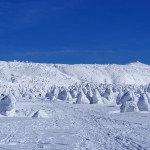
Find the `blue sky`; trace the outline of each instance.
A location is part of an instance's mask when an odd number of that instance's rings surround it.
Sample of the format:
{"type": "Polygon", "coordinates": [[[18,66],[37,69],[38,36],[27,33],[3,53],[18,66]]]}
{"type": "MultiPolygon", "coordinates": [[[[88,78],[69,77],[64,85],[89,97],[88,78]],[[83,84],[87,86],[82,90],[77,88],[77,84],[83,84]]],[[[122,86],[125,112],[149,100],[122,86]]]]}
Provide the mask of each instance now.
{"type": "Polygon", "coordinates": [[[138,0],[67,0],[2,0],[0,2],[0,60],[15,60],[51,63],[98,63],[116,63],[122,64],[132,62],[137,60],[150,65],[150,8],[149,10],[150,1],[146,0],[142,1],[138,0]]]}

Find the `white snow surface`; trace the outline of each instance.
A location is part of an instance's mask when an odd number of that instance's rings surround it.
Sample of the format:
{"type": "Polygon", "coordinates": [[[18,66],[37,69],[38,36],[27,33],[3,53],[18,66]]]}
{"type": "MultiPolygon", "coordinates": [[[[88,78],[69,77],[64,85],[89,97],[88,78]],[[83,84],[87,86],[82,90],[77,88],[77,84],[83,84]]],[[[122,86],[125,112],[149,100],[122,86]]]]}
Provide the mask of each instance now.
{"type": "Polygon", "coordinates": [[[50,102],[47,100],[42,101],[42,99],[35,102],[28,102],[26,101],[17,103],[17,108],[18,117],[0,117],[0,149],[3,150],[7,149],[8,150],[42,150],[84,150],[123,150],[145,150],[150,149],[150,112],[144,113],[137,112],[127,113],[119,113],[119,106],[109,105],[104,106],[98,105],[87,105],[83,104],[77,105],[70,104],[63,101],[58,100],[50,102]],[[33,118],[27,116],[33,116],[37,110],[44,110],[45,113],[48,114],[48,118],[33,118]]]}
{"type": "Polygon", "coordinates": [[[26,62],[0,62],[0,150],[85,150],[150,150],[150,70],[150,66],[138,62],[125,65],[76,65],[54,64],[24,63],[26,62]]]}
{"type": "Polygon", "coordinates": [[[83,82],[87,81],[91,83],[97,83],[118,84],[129,84],[144,85],[150,83],[150,66],[148,65],[143,64],[139,62],[132,63],[125,65],[114,65],[85,64],[68,65],[64,64],[43,64],[35,63],[13,62],[5,62],[1,61],[0,64],[0,82],[17,83],[25,84],[30,83],[45,84],[57,85],[61,86],[68,85],[78,82],[83,82]]]}

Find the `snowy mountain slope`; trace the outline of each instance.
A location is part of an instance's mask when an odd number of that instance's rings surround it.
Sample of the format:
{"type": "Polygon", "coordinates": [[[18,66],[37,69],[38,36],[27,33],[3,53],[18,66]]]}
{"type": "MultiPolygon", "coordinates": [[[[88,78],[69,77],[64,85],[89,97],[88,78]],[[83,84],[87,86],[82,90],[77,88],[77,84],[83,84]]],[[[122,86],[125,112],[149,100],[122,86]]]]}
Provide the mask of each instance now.
{"type": "Polygon", "coordinates": [[[0,80],[2,81],[11,83],[14,82],[15,84],[20,83],[38,85],[45,85],[47,84],[52,85],[56,84],[57,85],[69,85],[78,81],[78,80],[61,72],[52,65],[42,64],[25,63],[19,62],[0,62],[0,80]]]}
{"type": "Polygon", "coordinates": [[[138,62],[125,65],[100,65],[96,64],[92,65],[86,64],[68,65],[62,64],[42,64],[34,63],[12,62],[0,62],[0,81],[2,82],[6,82],[10,83],[15,82],[15,84],[19,83],[26,84],[31,83],[29,84],[35,83],[38,85],[56,85],[61,86],[66,85],[66,86],[86,81],[92,83],[97,83],[118,84],[126,84],[145,85],[150,83],[150,66],[138,62]]]}
{"type": "Polygon", "coordinates": [[[86,80],[89,82],[103,83],[112,84],[123,84],[121,83],[130,84],[137,84],[135,85],[148,84],[150,81],[150,77],[149,79],[150,73],[150,66],[137,62],[135,63],[133,63],[125,65],[84,65],[58,65],[58,67],[56,67],[64,73],[69,74],[69,75],[77,78],[80,80],[86,80]]]}

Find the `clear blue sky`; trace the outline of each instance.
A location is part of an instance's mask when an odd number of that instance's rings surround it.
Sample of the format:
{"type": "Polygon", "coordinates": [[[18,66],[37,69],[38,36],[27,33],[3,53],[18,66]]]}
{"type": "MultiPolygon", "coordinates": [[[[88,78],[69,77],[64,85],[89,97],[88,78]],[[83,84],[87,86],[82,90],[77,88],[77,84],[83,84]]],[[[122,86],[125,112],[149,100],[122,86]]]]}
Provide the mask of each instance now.
{"type": "Polygon", "coordinates": [[[0,0],[0,60],[26,60],[35,62],[58,63],[120,63],[122,64],[132,62],[138,60],[144,63],[150,64],[150,0],[0,0]]]}

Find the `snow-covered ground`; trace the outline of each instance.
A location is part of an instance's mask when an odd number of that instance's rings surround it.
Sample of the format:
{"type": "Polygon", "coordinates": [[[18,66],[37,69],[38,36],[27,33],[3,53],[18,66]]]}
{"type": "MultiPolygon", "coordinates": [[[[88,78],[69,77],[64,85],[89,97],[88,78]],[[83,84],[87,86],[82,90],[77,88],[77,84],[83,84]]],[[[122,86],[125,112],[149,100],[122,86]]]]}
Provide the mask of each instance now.
{"type": "Polygon", "coordinates": [[[54,64],[39,64],[19,62],[0,62],[0,150],[54,150],[123,150],[129,149],[132,150],[145,150],[150,149],[150,77],[150,66],[138,62],[125,65],[76,65],[54,64]]]}
{"type": "Polygon", "coordinates": [[[61,64],[41,64],[35,63],[13,62],[5,62],[1,61],[0,64],[0,80],[1,82],[16,83],[26,84],[36,83],[39,85],[44,83],[46,85],[57,85],[61,86],[73,84],[77,82],[83,82],[87,81],[91,83],[97,83],[118,84],[134,84],[139,85],[144,84],[142,85],[149,84],[150,82],[150,66],[148,65],[143,64],[139,62],[132,63],[125,65],[106,65],[92,64],[94,65],[86,64],[69,65],[61,64]]]}
{"type": "Polygon", "coordinates": [[[104,149],[111,150],[109,149],[118,150],[124,150],[128,149],[135,150],[143,150],[150,149],[150,113],[146,112],[119,113],[119,106],[109,105],[102,106],[98,105],[86,105],[82,104],[75,105],[64,102],[58,100],[51,102],[47,100],[42,100],[38,99],[37,102],[19,102],[16,107],[18,111],[17,113],[18,117],[8,117],[0,116],[0,149],[15,150],[34,150],[32,149],[38,150],[42,149],[49,150],[57,149],[64,150],[106,150],[104,149]],[[36,118],[30,117],[39,110],[41,110],[48,115],[48,118],[36,118]]]}

